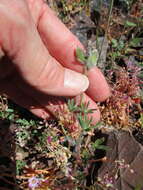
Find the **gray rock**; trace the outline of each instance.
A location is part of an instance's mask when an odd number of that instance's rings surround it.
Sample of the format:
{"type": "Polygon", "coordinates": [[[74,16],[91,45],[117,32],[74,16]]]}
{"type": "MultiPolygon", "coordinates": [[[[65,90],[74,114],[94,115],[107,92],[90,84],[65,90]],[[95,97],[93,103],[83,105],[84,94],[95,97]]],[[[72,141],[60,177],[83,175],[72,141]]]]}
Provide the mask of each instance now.
{"type": "MultiPolygon", "coordinates": [[[[74,21],[75,19],[76,24],[71,30],[78,38],[84,45],[86,48],[88,45],[88,41],[93,35],[93,31],[95,30],[95,26],[93,22],[91,21],[90,17],[87,16],[85,12],[86,11],[82,11],[80,14],[75,16],[74,21]]],[[[94,39],[95,41],[95,38],[94,39]]]]}
{"type": "Polygon", "coordinates": [[[108,46],[108,40],[106,38],[102,37],[98,37],[98,41],[96,38],[97,38],[96,33],[96,24],[91,20],[89,16],[88,17],[84,11],[82,11],[79,16],[75,17],[76,25],[71,30],[78,38],[86,48],[87,50],[91,50],[98,49],[98,51],[100,55],[100,59],[98,61],[98,67],[104,70],[106,59],[107,52],[108,46]]]}
{"type": "Polygon", "coordinates": [[[9,122],[4,120],[0,120],[0,190],[8,189],[13,190],[17,190],[19,189],[17,185],[16,184],[16,171],[15,154],[15,147],[14,130],[15,126],[9,122]],[[7,179],[7,175],[9,176],[8,181],[7,179]],[[6,176],[4,175],[7,174],[6,176]]]}
{"type": "Polygon", "coordinates": [[[130,133],[121,131],[123,132],[110,132],[109,135],[107,142],[107,147],[108,145],[109,149],[106,154],[108,161],[102,164],[101,168],[98,171],[98,177],[104,179],[105,174],[107,173],[112,176],[113,176],[115,180],[114,183],[115,188],[119,190],[134,190],[137,185],[140,185],[143,189],[143,146],[135,140],[133,136],[130,133]],[[123,161],[124,159],[124,164],[122,165],[123,161]]]}

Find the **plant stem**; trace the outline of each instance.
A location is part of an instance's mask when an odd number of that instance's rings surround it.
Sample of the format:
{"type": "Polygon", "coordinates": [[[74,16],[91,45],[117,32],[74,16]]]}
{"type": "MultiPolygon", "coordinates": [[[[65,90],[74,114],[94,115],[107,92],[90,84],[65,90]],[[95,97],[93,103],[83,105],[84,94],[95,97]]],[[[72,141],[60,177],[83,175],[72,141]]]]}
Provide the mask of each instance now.
{"type": "Polygon", "coordinates": [[[105,40],[105,38],[107,38],[108,31],[110,23],[112,13],[114,0],[110,0],[109,12],[108,16],[107,27],[106,28],[104,37],[102,41],[101,48],[99,53],[99,57],[97,63],[98,66],[100,59],[103,47],[105,40]]]}

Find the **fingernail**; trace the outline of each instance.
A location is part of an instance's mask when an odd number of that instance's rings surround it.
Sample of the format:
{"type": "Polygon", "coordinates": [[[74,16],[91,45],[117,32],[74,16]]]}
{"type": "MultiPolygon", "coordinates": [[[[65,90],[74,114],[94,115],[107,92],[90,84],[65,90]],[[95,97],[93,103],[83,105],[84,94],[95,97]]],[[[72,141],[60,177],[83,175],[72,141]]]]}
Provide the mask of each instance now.
{"type": "Polygon", "coordinates": [[[75,90],[73,89],[80,91],[80,92],[84,92],[88,87],[89,86],[89,82],[88,78],[84,75],[74,71],[67,69],[65,69],[65,72],[64,85],[67,89],[68,88],[75,90]]]}

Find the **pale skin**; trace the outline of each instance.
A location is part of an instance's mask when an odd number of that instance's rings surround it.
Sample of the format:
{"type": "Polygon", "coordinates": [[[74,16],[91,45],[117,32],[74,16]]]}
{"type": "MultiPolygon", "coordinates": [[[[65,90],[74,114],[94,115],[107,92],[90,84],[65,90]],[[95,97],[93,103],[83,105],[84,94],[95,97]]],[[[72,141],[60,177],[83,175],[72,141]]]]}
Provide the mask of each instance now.
{"type": "Polygon", "coordinates": [[[80,93],[84,92],[84,100],[89,101],[90,103],[90,108],[97,108],[93,115],[95,123],[100,120],[100,112],[95,102],[103,101],[110,96],[110,92],[109,87],[101,71],[96,67],[92,68],[88,73],[88,78],[80,74],[83,70],[82,65],[76,61],[75,55],[75,51],[77,47],[83,48],[82,44],[79,41],[65,26],[57,17],[54,12],[50,9],[44,1],[40,0],[0,0],[0,50],[0,92],[6,94],[15,102],[21,106],[24,107],[39,117],[47,118],[50,116],[49,107],[49,97],[63,96],[74,97],[78,101],[80,93]]]}

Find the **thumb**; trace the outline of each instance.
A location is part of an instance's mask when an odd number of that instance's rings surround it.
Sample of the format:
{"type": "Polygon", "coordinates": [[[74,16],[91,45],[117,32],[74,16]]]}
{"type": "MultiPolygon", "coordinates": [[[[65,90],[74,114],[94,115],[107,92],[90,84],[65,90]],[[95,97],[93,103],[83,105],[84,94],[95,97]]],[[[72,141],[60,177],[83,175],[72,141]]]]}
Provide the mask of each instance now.
{"type": "MultiPolygon", "coordinates": [[[[19,75],[16,75],[19,77],[16,81],[21,87],[27,89],[28,93],[32,95],[36,96],[35,91],[31,90],[31,88],[39,91],[42,93],[55,96],[75,96],[83,92],[88,88],[89,84],[88,78],[84,75],[69,69],[65,68],[55,59],[50,55],[47,49],[43,43],[37,32],[32,31],[33,36],[25,33],[19,37],[21,37],[21,38],[18,44],[13,43],[13,48],[9,48],[8,51],[6,51],[11,58],[18,71],[19,75]],[[22,83],[23,80],[25,81],[25,84],[22,83]],[[26,84],[26,87],[23,86],[26,84]],[[22,80],[18,79],[21,78],[22,80]]],[[[3,43],[3,50],[4,48],[5,50],[4,45],[6,43],[3,43]]],[[[14,39],[15,38],[15,34],[13,38],[14,39]]]]}
{"type": "MultiPolygon", "coordinates": [[[[58,63],[54,58],[51,57],[46,60],[45,59],[45,64],[42,69],[38,76],[37,75],[39,71],[37,72],[36,76],[31,78],[31,82],[30,82],[32,85],[33,86],[40,91],[49,95],[58,96],[75,96],[83,92],[88,88],[89,84],[88,78],[84,75],[69,69],[65,68],[58,63]]],[[[45,57],[46,59],[46,55],[41,57],[45,57]]],[[[36,59],[35,62],[37,61],[36,59]]]]}

